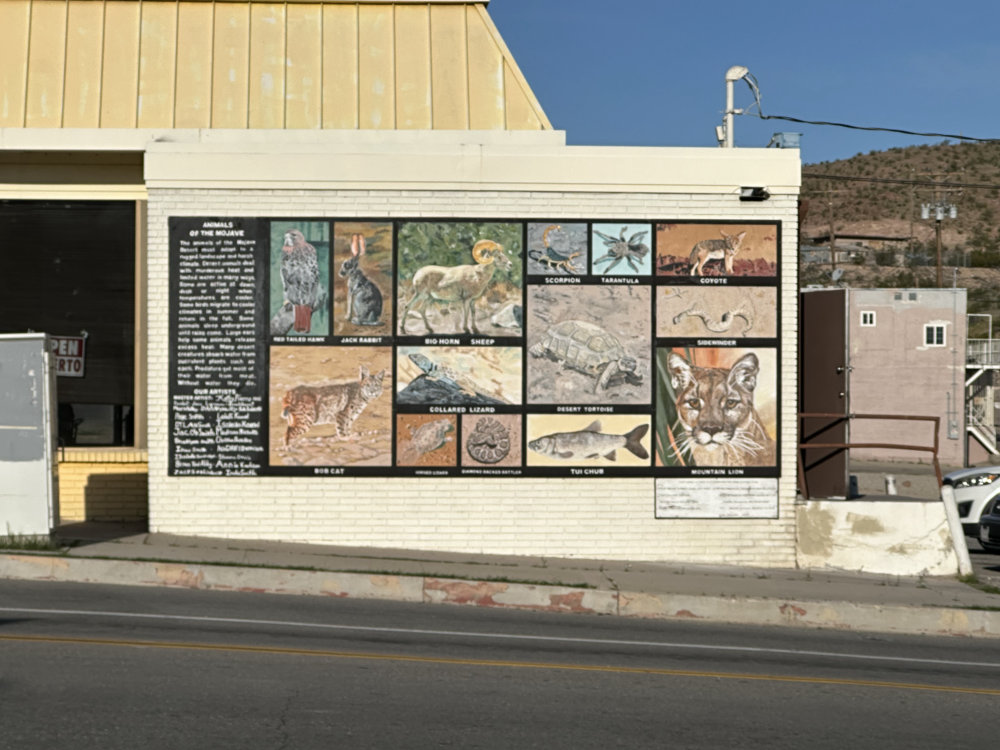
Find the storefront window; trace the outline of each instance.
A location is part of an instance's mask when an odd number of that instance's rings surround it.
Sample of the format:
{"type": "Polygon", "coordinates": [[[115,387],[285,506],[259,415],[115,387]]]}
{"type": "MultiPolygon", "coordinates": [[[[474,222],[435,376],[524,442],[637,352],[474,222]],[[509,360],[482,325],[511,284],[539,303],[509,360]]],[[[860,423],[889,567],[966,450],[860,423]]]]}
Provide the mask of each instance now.
{"type": "Polygon", "coordinates": [[[28,201],[0,200],[0,292],[4,301],[0,332],[15,333],[37,331],[84,341],[82,358],[73,359],[70,366],[58,371],[57,390],[59,405],[59,438],[61,445],[129,445],[133,444],[132,406],[134,401],[135,253],[135,203],[106,201],[28,201]]]}

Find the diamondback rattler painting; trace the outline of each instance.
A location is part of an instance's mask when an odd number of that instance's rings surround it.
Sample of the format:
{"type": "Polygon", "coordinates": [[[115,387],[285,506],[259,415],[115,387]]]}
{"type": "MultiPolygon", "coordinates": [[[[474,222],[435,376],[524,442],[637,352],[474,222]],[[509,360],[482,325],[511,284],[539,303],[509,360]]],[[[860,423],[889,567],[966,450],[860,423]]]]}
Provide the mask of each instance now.
{"type": "Polygon", "coordinates": [[[492,414],[488,415],[461,415],[462,438],[461,465],[479,468],[512,467],[520,466],[522,462],[521,439],[522,431],[520,414],[492,414]]]}
{"type": "Polygon", "coordinates": [[[273,346],[270,350],[269,437],[269,463],[276,466],[391,466],[392,415],[392,347],[273,346]]]}

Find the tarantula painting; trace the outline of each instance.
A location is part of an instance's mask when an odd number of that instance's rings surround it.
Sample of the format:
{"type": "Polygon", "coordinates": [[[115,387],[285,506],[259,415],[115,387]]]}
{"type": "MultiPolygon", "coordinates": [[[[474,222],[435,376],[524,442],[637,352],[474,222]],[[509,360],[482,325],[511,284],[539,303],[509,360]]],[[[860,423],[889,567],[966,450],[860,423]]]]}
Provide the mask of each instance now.
{"type": "Polygon", "coordinates": [[[594,233],[602,239],[607,249],[605,255],[595,259],[594,264],[595,268],[602,263],[611,263],[602,271],[606,275],[624,259],[635,272],[641,272],[635,261],[643,259],[650,251],[649,246],[639,241],[648,233],[648,230],[640,231],[633,234],[626,240],[625,235],[628,227],[622,227],[620,234],[617,238],[594,229],[594,233]]]}

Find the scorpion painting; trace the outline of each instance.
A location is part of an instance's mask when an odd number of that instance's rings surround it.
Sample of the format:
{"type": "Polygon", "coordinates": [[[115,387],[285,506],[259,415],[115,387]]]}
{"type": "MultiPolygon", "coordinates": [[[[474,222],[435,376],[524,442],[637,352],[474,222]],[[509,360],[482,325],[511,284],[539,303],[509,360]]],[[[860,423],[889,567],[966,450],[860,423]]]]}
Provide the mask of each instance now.
{"type": "Polygon", "coordinates": [[[650,245],[652,228],[650,224],[593,224],[593,234],[592,273],[596,275],[613,275],[626,276],[649,275],[652,267],[650,245]]]}
{"type": "Polygon", "coordinates": [[[584,223],[529,223],[527,235],[528,273],[536,275],[581,275],[586,273],[587,263],[587,229],[584,223]]]}

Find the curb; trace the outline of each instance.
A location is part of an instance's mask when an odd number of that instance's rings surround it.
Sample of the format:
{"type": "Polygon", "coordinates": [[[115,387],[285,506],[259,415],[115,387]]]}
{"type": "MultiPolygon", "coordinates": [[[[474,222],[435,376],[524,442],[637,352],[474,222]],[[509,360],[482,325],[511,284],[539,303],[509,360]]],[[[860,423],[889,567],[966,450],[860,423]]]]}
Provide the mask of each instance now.
{"type": "Polygon", "coordinates": [[[653,594],[541,584],[528,584],[388,574],[374,574],[131,560],[114,560],[27,554],[1,554],[0,579],[175,587],[190,589],[300,595],[462,605],[560,613],[582,613],[652,619],[697,621],[760,626],[790,626],[917,635],[952,635],[1000,638],[1000,611],[929,607],[735,597],[653,594]]]}

